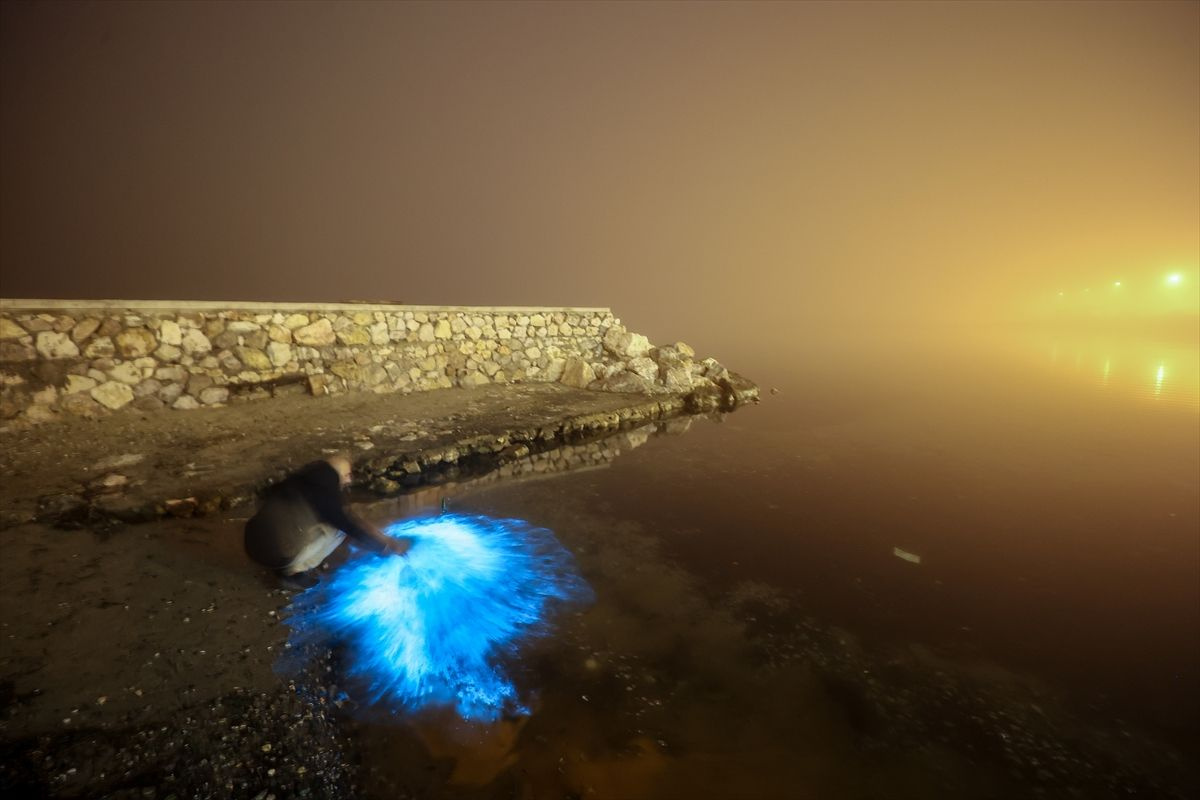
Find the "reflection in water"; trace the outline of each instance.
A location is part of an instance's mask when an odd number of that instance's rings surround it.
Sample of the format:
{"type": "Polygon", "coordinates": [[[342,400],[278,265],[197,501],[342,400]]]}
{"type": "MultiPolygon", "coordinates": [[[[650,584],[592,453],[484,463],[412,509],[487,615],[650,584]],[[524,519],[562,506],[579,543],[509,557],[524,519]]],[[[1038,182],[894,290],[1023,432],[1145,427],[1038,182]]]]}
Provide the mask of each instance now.
{"type": "Polygon", "coordinates": [[[509,484],[548,479],[564,473],[607,468],[622,454],[641,446],[656,432],[678,435],[688,431],[694,418],[685,417],[649,423],[594,441],[565,445],[549,450],[525,455],[506,462],[490,472],[419,487],[386,498],[366,497],[358,506],[366,516],[383,524],[436,510],[454,498],[476,492],[496,482],[509,484]]]}
{"type": "Polygon", "coordinates": [[[526,715],[504,718],[488,724],[470,722],[453,713],[434,713],[422,716],[412,721],[413,730],[434,759],[452,759],[454,767],[446,782],[451,786],[476,787],[488,785],[518,761],[517,747],[520,735],[530,718],[526,715]]]}
{"type": "Polygon", "coordinates": [[[1088,379],[1094,374],[1096,385],[1125,394],[1185,406],[1200,407],[1200,356],[1195,345],[1188,346],[1166,342],[1142,341],[1135,338],[1119,341],[1097,338],[1057,340],[1049,347],[1049,363],[1052,368],[1058,368],[1065,352],[1073,366],[1075,375],[1088,379]]]}

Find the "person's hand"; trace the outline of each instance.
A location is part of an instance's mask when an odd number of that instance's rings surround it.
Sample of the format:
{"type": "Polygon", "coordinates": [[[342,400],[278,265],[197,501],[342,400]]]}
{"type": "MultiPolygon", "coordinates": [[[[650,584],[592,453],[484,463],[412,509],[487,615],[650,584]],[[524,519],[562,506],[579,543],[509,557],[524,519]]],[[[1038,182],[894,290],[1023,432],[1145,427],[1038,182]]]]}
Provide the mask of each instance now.
{"type": "Polygon", "coordinates": [[[412,540],[409,538],[394,538],[389,540],[384,554],[399,556],[403,556],[408,552],[412,545],[412,540]]]}

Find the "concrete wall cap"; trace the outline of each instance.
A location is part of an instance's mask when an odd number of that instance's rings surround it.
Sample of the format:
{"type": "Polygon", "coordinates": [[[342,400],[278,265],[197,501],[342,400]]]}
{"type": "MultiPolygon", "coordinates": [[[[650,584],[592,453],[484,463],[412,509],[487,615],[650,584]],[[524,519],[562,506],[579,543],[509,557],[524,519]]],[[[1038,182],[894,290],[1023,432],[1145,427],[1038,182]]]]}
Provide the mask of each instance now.
{"type": "Polygon", "coordinates": [[[0,311],[90,310],[229,311],[303,311],[314,312],[337,311],[397,312],[414,311],[431,312],[500,313],[504,314],[550,312],[611,314],[611,309],[602,307],[454,306],[391,304],[348,302],[323,303],[239,301],[120,300],[116,299],[95,300],[31,299],[0,298],[0,311]]]}

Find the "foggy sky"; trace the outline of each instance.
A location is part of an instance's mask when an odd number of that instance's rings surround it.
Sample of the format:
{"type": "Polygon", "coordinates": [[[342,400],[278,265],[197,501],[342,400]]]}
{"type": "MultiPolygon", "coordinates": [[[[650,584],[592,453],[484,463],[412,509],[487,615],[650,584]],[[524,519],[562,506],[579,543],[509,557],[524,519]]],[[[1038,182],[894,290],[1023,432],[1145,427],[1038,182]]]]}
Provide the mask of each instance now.
{"type": "Polygon", "coordinates": [[[596,4],[470,5],[245,3],[5,4],[0,12],[0,296],[12,297],[404,301],[424,304],[605,305],[657,341],[684,338],[701,346],[828,322],[962,320],[1003,314],[1039,292],[1122,276],[1127,282],[1200,261],[1200,4],[596,4]]]}

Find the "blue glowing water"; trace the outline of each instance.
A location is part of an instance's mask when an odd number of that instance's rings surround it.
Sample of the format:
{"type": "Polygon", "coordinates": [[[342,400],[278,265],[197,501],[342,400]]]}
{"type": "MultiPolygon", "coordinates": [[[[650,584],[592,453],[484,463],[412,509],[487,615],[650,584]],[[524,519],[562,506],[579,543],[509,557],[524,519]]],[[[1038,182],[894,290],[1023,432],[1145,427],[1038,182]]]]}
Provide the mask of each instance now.
{"type": "Polygon", "coordinates": [[[590,599],[590,589],[576,571],[572,557],[550,531],[519,520],[457,515],[444,515],[394,524],[384,530],[391,537],[410,537],[414,543],[405,557],[362,555],[346,562],[323,581],[297,597],[285,615],[293,651],[310,643],[335,641],[345,647],[348,673],[365,689],[368,702],[399,710],[448,705],[467,721],[495,721],[502,713],[527,711],[501,661],[530,636],[546,633],[548,615],[557,604],[590,599]]]}

